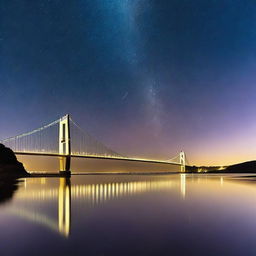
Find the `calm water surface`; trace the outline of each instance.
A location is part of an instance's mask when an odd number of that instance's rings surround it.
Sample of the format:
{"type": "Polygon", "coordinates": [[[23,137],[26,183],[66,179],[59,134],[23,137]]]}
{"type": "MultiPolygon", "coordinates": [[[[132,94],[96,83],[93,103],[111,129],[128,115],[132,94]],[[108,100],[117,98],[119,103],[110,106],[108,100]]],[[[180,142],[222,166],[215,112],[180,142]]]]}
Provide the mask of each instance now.
{"type": "Polygon", "coordinates": [[[184,175],[172,174],[168,175],[143,175],[139,176],[125,175],[74,175],[70,179],[60,178],[28,178],[20,180],[17,187],[11,185],[0,192],[0,255],[138,255],[256,255],[256,185],[254,177],[247,178],[229,175],[184,175]]]}

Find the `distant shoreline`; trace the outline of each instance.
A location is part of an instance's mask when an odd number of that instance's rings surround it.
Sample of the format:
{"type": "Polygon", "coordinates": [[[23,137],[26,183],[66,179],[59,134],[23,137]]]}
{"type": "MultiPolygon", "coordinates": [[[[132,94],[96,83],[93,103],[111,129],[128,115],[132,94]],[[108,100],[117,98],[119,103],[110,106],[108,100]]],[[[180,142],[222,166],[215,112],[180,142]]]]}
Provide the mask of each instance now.
{"type": "Polygon", "coordinates": [[[229,173],[256,173],[256,162],[254,159],[253,161],[249,161],[232,165],[226,166],[190,166],[186,167],[187,171],[185,172],[190,173],[216,173],[220,174],[229,173]]]}

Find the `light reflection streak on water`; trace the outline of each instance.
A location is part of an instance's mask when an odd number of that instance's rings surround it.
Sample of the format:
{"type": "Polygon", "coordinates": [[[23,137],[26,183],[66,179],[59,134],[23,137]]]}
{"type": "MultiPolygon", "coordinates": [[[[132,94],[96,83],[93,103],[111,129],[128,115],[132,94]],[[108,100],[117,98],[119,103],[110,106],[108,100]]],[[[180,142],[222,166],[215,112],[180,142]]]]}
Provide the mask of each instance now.
{"type": "MultiPolygon", "coordinates": [[[[45,226],[53,230],[66,237],[70,236],[71,222],[71,201],[77,199],[86,200],[93,208],[108,201],[126,196],[131,196],[148,192],[166,190],[173,188],[179,188],[179,192],[183,200],[185,200],[187,191],[187,186],[186,182],[187,176],[186,174],[180,174],[180,180],[171,179],[139,181],[115,182],[110,182],[95,184],[71,185],[70,179],[64,178],[59,178],[59,188],[51,188],[47,187],[47,180],[41,178],[39,181],[40,186],[36,187],[34,186],[38,184],[38,179],[32,180],[25,180],[24,184],[24,188],[19,190],[15,196],[15,200],[29,202],[33,201],[40,202],[49,200],[50,201],[57,200],[58,219],[56,220],[42,213],[37,212],[33,209],[12,206],[7,210],[12,214],[17,215],[31,221],[45,226]]],[[[222,187],[224,183],[224,180],[222,176],[219,180],[222,187]]],[[[207,182],[207,179],[198,179],[197,182],[207,182]]]]}
{"type": "MultiPolygon", "coordinates": [[[[8,213],[19,216],[29,221],[40,224],[47,227],[52,230],[59,232],[62,236],[68,237],[70,233],[71,213],[71,201],[70,180],[65,178],[59,178],[59,186],[58,190],[54,191],[48,191],[51,199],[56,198],[58,199],[58,221],[42,213],[37,212],[33,209],[29,209],[22,207],[18,207],[12,206],[8,208],[8,213]]],[[[32,198],[26,197],[16,197],[22,199],[33,199],[40,200],[44,199],[48,192],[44,190],[40,192],[40,196],[38,197],[34,196],[38,193],[35,190],[33,193],[32,198]]],[[[30,194],[30,191],[27,186],[27,181],[24,185],[25,189],[23,195],[30,194]]],[[[41,184],[46,184],[46,182],[42,182],[41,178],[41,184]]]]}
{"type": "Polygon", "coordinates": [[[182,198],[185,199],[186,193],[186,174],[181,174],[180,177],[181,178],[180,185],[182,198]]]}
{"type": "Polygon", "coordinates": [[[19,191],[15,196],[16,200],[20,201],[24,200],[29,202],[34,201],[38,202],[57,199],[58,201],[58,220],[55,220],[41,213],[37,212],[33,209],[29,209],[22,207],[17,207],[11,206],[8,210],[9,213],[16,215],[33,222],[38,223],[60,233],[62,236],[68,237],[70,233],[71,213],[71,201],[77,199],[82,199],[87,201],[94,207],[97,205],[116,198],[138,194],[150,191],[156,191],[158,190],[172,188],[176,183],[171,180],[149,181],[144,181],[122,182],[79,185],[75,185],[71,186],[69,179],[63,178],[59,178],[59,188],[48,188],[46,180],[43,178],[39,180],[40,185],[39,189],[29,187],[30,182],[35,185],[33,180],[25,180],[24,185],[24,189],[19,191]]]}
{"type": "MultiPolygon", "coordinates": [[[[81,198],[89,201],[93,203],[97,203],[120,197],[125,196],[142,193],[149,191],[154,191],[171,188],[174,186],[178,186],[176,182],[169,180],[162,181],[142,181],[126,182],[106,183],[98,184],[76,185],[70,186],[71,194],[71,198],[74,199],[81,198]]],[[[16,196],[17,199],[44,200],[49,200],[57,198],[62,198],[62,190],[56,188],[50,189],[52,188],[43,187],[43,188],[32,190],[31,189],[20,191],[16,196]]],[[[185,177],[183,173],[183,177],[181,182],[185,183],[185,177]]],[[[64,182],[60,178],[60,183],[64,182]]],[[[59,188],[62,188],[61,184],[59,188]]],[[[181,186],[184,187],[184,185],[181,186]]]]}

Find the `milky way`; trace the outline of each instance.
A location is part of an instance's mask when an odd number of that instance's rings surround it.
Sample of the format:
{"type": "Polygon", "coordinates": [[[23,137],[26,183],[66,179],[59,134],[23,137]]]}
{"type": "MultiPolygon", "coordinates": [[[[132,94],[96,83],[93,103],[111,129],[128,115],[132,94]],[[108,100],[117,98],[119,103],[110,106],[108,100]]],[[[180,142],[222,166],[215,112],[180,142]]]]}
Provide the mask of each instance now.
{"type": "Polygon", "coordinates": [[[255,158],[256,150],[255,127],[256,129],[255,112],[256,36],[255,5],[254,1],[224,0],[195,1],[179,0],[111,0],[49,1],[41,0],[35,1],[5,0],[1,2],[0,17],[0,98],[0,138],[8,137],[40,126],[68,113],[82,126],[106,144],[123,154],[152,157],[167,158],[183,149],[189,156],[191,162],[206,164],[222,164],[241,161],[255,158]]]}

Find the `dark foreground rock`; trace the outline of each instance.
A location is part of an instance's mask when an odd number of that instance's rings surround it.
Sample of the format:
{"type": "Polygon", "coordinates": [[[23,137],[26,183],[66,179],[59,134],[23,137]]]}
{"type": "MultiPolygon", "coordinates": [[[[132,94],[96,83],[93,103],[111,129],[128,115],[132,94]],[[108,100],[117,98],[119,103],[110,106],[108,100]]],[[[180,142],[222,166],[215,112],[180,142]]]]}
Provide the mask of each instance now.
{"type": "Polygon", "coordinates": [[[6,147],[2,144],[0,144],[0,178],[1,180],[6,179],[14,179],[16,178],[29,176],[29,175],[24,168],[23,164],[18,161],[14,153],[11,149],[6,147]]]}

